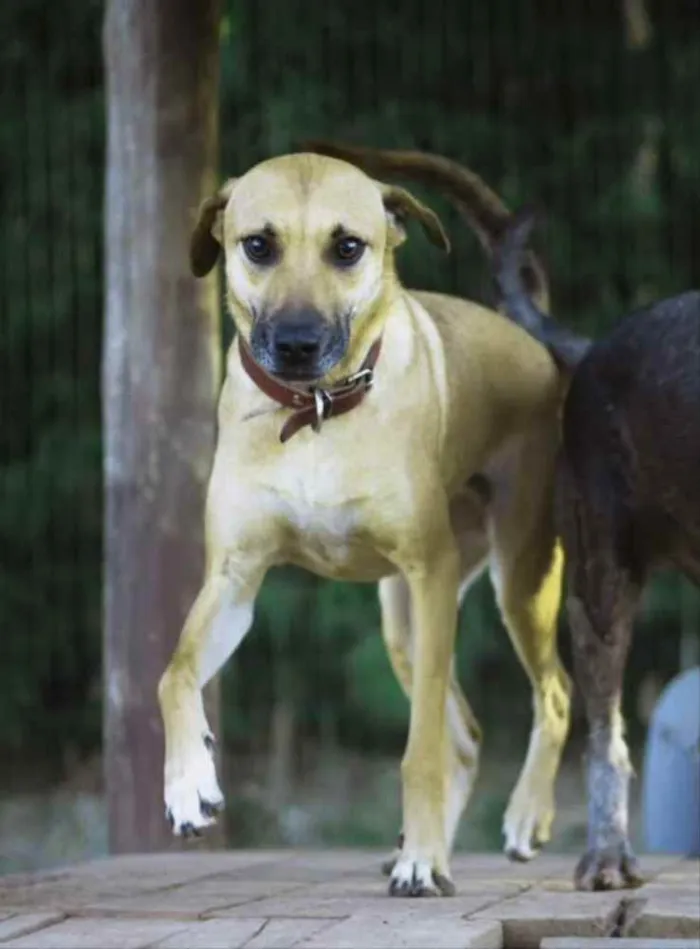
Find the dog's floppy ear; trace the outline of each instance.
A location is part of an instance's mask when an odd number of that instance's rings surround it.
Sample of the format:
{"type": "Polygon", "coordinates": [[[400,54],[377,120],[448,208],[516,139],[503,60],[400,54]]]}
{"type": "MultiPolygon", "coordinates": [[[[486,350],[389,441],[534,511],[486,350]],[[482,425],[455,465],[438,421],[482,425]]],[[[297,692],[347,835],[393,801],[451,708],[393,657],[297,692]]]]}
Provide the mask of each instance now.
{"type": "Polygon", "coordinates": [[[195,227],[190,240],[190,265],[192,273],[197,277],[203,277],[211,271],[217,261],[223,241],[222,213],[231,195],[236,179],[229,179],[214,195],[204,201],[200,207],[195,227]]]}
{"type": "Polygon", "coordinates": [[[446,252],[450,252],[450,242],[438,215],[431,209],[418,200],[406,189],[396,186],[381,184],[380,188],[384,205],[390,224],[390,245],[392,249],[399,246],[405,239],[406,235],[404,226],[407,218],[411,217],[419,221],[428,239],[435,245],[446,252]]]}

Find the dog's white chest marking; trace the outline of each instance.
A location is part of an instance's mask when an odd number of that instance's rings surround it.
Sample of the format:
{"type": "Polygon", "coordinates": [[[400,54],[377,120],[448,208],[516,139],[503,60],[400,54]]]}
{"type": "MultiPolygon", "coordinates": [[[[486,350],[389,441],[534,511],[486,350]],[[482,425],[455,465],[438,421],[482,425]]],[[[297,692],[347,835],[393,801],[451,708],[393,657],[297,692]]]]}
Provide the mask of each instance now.
{"type": "Polygon", "coordinates": [[[291,562],[324,576],[341,579],[377,579],[387,573],[390,568],[377,549],[376,539],[372,535],[369,513],[372,506],[371,486],[355,485],[353,491],[348,489],[341,466],[321,461],[318,465],[308,467],[302,476],[301,471],[286,481],[282,489],[275,491],[275,513],[285,521],[290,546],[287,552],[291,562]]]}
{"type": "Polygon", "coordinates": [[[319,558],[330,566],[341,567],[347,563],[351,554],[352,541],[356,537],[358,514],[353,503],[334,506],[325,506],[309,502],[299,506],[294,513],[293,524],[303,549],[307,556],[319,558]]]}
{"type": "Polygon", "coordinates": [[[320,503],[308,498],[303,502],[296,498],[295,504],[287,511],[287,520],[292,540],[291,558],[298,564],[323,575],[342,578],[366,568],[367,561],[372,559],[371,543],[362,529],[361,501],[330,504],[320,503]]]}

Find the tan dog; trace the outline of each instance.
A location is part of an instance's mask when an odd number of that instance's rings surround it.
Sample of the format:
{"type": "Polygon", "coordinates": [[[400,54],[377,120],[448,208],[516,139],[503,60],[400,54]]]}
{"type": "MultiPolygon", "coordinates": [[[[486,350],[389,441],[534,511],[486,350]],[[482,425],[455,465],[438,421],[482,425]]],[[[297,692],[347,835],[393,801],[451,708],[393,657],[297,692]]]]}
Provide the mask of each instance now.
{"type": "Polygon", "coordinates": [[[239,335],[230,349],[219,409],[219,436],[206,505],[206,577],[158,690],[166,734],[165,803],[176,834],[195,832],[210,823],[223,802],[210,752],[211,740],[200,691],[234,651],[251,625],[255,598],[269,566],[294,563],[325,577],[379,583],[383,633],[394,670],[411,700],[410,729],[403,764],[403,844],[391,871],[390,892],[400,895],[453,892],[448,860],[456,828],[476,776],[480,730],[453,672],[458,603],[471,582],[488,562],[502,614],[534,689],[535,720],[527,759],[505,816],[506,846],[514,857],[530,858],[533,839],[547,840],[553,813],[553,784],[568,726],[569,685],[557,658],[555,636],[562,566],[551,523],[550,498],[560,396],[560,376],[546,351],[507,319],[476,304],[437,294],[408,292],[398,283],[393,253],[405,238],[403,221],[415,217],[433,243],[448,247],[438,216],[402,189],[381,184],[343,161],[304,152],[264,162],[225,186],[202,207],[192,241],[192,268],[199,277],[212,270],[223,247],[228,301],[239,335]]]}

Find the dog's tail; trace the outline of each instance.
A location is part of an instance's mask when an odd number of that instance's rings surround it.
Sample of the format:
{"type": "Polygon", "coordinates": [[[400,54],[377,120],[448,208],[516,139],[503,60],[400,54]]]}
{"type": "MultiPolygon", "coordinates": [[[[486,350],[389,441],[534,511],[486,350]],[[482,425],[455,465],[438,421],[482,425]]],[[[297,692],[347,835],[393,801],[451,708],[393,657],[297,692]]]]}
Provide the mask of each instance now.
{"type": "Polygon", "coordinates": [[[571,371],[580,363],[592,345],[591,340],[573,333],[544,313],[533,300],[526,288],[522,276],[522,260],[528,239],[536,221],[536,215],[532,208],[524,207],[512,217],[500,240],[494,248],[492,265],[495,279],[501,298],[505,315],[548,349],[554,359],[561,368],[571,371]]]}
{"type": "MultiPolygon", "coordinates": [[[[437,189],[453,203],[475,233],[489,256],[493,254],[511,219],[511,214],[501,199],[477,174],[446,157],[415,150],[374,149],[319,140],[309,140],[300,145],[303,150],[348,161],[374,177],[397,176],[437,189]]],[[[549,288],[545,269],[535,253],[528,249],[522,257],[523,279],[528,291],[541,307],[547,310],[549,302],[549,288]]]]}

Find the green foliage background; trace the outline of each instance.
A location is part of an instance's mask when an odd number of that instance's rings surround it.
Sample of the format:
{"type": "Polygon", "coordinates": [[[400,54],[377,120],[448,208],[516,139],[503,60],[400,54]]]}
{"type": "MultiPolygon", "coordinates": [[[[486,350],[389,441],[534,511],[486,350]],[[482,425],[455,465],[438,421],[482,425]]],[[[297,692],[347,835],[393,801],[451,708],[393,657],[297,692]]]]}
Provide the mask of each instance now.
{"type": "MultiPolygon", "coordinates": [[[[552,278],[556,314],[589,332],[602,333],[623,311],[646,299],[700,285],[700,3],[696,0],[648,0],[653,35],[646,49],[627,47],[621,5],[555,0],[360,0],[356,4],[228,0],[222,24],[222,174],[237,174],[264,157],[289,150],[306,136],[326,136],[379,146],[423,148],[453,156],[477,170],[513,206],[533,199],[547,210],[547,224],[540,237],[552,278]]],[[[101,55],[102,4],[96,0],[8,0],[0,6],[0,227],[3,231],[0,258],[0,751],[51,760],[96,749],[100,735],[100,613],[101,547],[100,392],[104,114],[101,55]]],[[[301,738],[369,752],[401,748],[407,705],[392,677],[379,637],[376,595],[372,587],[325,583],[293,570],[279,570],[265,584],[254,627],[226,676],[226,731],[234,749],[266,752],[273,704],[283,695],[294,709],[301,738]]],[[[529,695],[484,580],[470,593],[459,639],[459,672],[487,730],[525,731],[529,695]]],[[[455,243],[451,259],[441,259],[415,232],[401,254],[400,269],[408,284],[489,299],[488,269],[476,241],[435,194],[422,195],[443,214],[455,243]]],[[[646,668],[667,679],[677,670],[681,606],[677,577],[663,577],[652,588],[640,624],[627,686],[631,698],[646,668]]]]}

